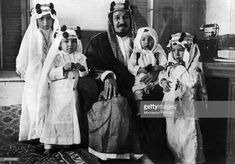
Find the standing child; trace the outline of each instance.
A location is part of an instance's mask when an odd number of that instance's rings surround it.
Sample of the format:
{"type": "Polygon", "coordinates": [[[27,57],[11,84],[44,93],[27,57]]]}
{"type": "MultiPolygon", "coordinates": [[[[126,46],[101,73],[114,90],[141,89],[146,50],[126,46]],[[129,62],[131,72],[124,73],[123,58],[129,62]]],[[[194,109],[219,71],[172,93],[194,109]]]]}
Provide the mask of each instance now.
{"type": "Polygon", "coordinates": [[[197,118],[197,110],[196,101],[203,101],[207,100],[206,90],[203,81],[202,63],[199,61],[200,57],[200,52],[198,47],[193,36],[187,33],[178,33],[172,35],[168,45],[170,49],[168,60],[168,65],[166,71],[161,72],[159,76],[160,84],[165,92],[163,99],[163,107],[167,109],[163,111],[166,117],[167,129],[167,136],[168,142],[175,156],[176,162],[182,164],[191,164],[200,163],[204,162],[202,138],[197,118]]]}
{"type": "Polygon", "coordinates": [[[155,82],[143,83],[142,79],[146,74],[152,70],[156,70],[160,72],[166,65],[167,62],[166,55],[160,44],[158,44],[158,36],[156,32],[153,28],[148,27],[145,27],[138,29],[136,38],[135,38],[134,42],[134,46],[133,53],[132,53],[128,64],[128,68],[133,75],[135,75],[135,83],[132,89],[133,92],[136,100],[141,100],[143,99],[143,95],[144,93],[149,94],[150,90],[154,88],[157,83],[158,85],[158,80],[155,82]]]}
{"type": "Polygon", "coordinates": [[[84,76],[88,74],[88,70],[86,62],[86,57],[82,53],[82,47],[81,42],[78,38],[76,31],[71,28],[67,28],[66,26],[63,26],[57,36],[49,52],[43,68],[41,81],[39,87],[39,104],[38,113],[39,111],[38,125],[40,137],[40,142],[44,143],[45,153],[50,154],[52,149],[52,145],[62,145],[66,146],[74,144],[79,144],[81,141],[80,131],[78,119],[78,96],[77,85],[79,78],[84,76]],[[49,93],[49,101],[48,98],[47,93],[49,93]]]}
{"type": "Polygon", "coordinates": [[[22,105],[22,110],[20,124],[19,141],[35,139],[39,137],[36,134],[36,111],[37,101],[36,103],[37,98],[38,86],[43,65],[49,49],[51,45],[53,40],[53,36],[55,32],[59,27],[58,19],[56,17],[56,12],[52,3],[48,4],[37,4],[35,8],[32,11],[31,21],[22,41],[20,48],[19,53],[16,60],[16,72],[23,78],[25,82],[23,94],[22,105]]]}

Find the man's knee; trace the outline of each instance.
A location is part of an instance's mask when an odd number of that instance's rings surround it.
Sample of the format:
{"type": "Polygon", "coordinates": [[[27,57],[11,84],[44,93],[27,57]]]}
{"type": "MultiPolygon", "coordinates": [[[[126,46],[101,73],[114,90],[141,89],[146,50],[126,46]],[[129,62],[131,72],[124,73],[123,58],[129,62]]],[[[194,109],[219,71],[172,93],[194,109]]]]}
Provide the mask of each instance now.
{"type": "Polygon", "coordinates": [[[78,86],[80,98],[80,103],[83,110],[84,111],[89,111],[93,103],[97,101],[98,99],[99,94],[97,85],[96,81],[88,76],[86,77],[84,77],[80,78],[78,86]]]}

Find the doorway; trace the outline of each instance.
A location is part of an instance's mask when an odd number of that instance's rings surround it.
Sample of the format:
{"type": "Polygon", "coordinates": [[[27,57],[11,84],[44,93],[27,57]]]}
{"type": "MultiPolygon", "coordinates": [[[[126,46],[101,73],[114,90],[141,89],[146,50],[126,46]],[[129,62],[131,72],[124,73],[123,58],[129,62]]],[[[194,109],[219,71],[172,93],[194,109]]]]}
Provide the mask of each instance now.
{"type": "Polygon", "coordinates": [[[3,70],[15,70],[15,64],[16,56],[17,56],[21,41],[28,24],[29,20],[29,0],[9,0],[7,1],[3,0],[5,1],[0,1],[0,69],[3,70]]]}

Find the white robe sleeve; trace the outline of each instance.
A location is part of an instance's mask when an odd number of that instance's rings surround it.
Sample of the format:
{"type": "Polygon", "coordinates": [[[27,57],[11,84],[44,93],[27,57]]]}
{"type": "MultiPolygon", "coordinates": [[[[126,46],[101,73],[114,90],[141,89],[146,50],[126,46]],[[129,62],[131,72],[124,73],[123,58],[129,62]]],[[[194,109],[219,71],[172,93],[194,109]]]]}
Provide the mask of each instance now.
{"type": "Polygon", "coordinates": [[[116,76],[114,72],[109,70],[106,70],[106,71],[102,73],[100,78],[103,83],[107,75],[111,75],[116,81],[116,76]]]}
{"type": "Polygon", "coordinates": [[[56,80],[65,78],[63,70],[63,66],[59,66],[61,65],[61,58],[58,54],[57,56],[54,60],[52,64],[51,68],[48,74],[49,79],[50,81],[54,81],[56,80]]]}
{"type": "Polygon", "coordinates": [[[196,84],[198,80],[198,73],[197,72],[189,73],[187,72],[189,71],[187,71],[183,73],[180,79],[181,82],[190,88],[196,85],[196,84]]]}
{"type": "Polygon", "coordinates": [[[161,57],[159,61],[159,65],[164,67],[164,69],[167,65],[167,59],[165,55],[161,55],[161,57]]]}
{"type": "Polygon", "coordinates": [[[186,85],[186,86],[191,88],[192,87],[197,83],[198,77],[198,73],[195,71],[194,71],[190,73],[188,72],[184,66],[178,65],[180,66],[178,66],[172,70],[171,75],[174,78],[179,80],[182,84],[186,85]]]}
{"type": "Polygon", "coordinates": [[[162,86],[162,83],[161,85],[162,80],[169,78],[167,76],[167,71],[166,70],[162,70],[159,74],[158,78],[158,82],[159,86],[163,87],[162,86]]]}
{"type": "Polygon", "coordinates": [[[16,71],[22,75],[20,76],[24,76],[27,70],[29,57],[29,51],[28,49],[30,40],[29,42],[29,30],[27,30],[25,34],[21,43],[18,55],[16,59],[16,71]]]}

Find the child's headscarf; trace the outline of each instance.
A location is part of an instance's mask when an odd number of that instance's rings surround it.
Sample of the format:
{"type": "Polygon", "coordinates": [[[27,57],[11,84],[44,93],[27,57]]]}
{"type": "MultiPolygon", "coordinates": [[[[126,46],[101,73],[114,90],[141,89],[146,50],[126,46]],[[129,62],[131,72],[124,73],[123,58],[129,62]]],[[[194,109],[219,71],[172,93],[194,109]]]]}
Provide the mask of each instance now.
{"type": "Polygon", "coordinates": [[[154,52],[155,49],[157,49],[159,44],[158,43],[158,36],[156,32],[153,28],[149,27],[143,27],[138,29],[136,37],[134,41],[134,45],[140,52],[142,49],[141,42],[141,38],[144,33],[148,33],[154,40],[154,45],[152,49],[150,51],[154,52]]]}
{"type": "Polygon", "coordinates": [[[76,38],[77,40],[77,47],[76,52],[78,53],[82,53],[82,46],[81,42],[78,38],[78,31],[71,27],[68,27],[64,25],[64,26],[61,27],[61,31],[59,31],[56,33],[56,37],[49,51],[43,67],[39,84],[38,94],[38,98],[37,119],[37,124],[38,132],[39,136],[41,134],[40,131],[42,127],[45,120],[45,113],[46,115],[48,108],[49,110],[49,95],[48,97],[49,91],[49,83],[48,74],[50,70],[54,60],[56,57],[58,53],[62,39],[76,38]]]}
{"type": "Polygon", "coordinates": [[[154,45],[152,49],[150,51],[154,52],[152,53],[158,52],[163,50],[161,46],[158,42],[158,35],[157,33],[153,28],[149,27],[143,27],[138,29],[136,37],[134,41],[134,47],[138,49],[138,51],[142,51],[143,50],[140,42],[141,40],[141,36],[142,38],[143,33],[148,33],[154,40],[154,45]]]}
{"type": "Polygon", "coordinates": [[[189,54],[188,46],[191,46],[193,41],[193,36],[187,33],[175,33],[177,34],[172,34],[168,44],[167,47],[170,51],[169,50],[168,60],[168,64],[174,63],[173,64],[177,63],[177,62],[174,58],[173,54],[171,50],[172,49],[172,45],[180,45],[184,48],[185,48],[184,52],[183,59],[184,62],[186,67],[187,67],[189,60],[190,55],[189,54]]]}
{"type": "Polygon", "coordinates": [[[50,14],[51,18],[54,20],[52,30],[52,37],[59,28],[59,22],[56,16],[56,12],[52,3],[48,4],[37,4],[34,9],[33,7],[30,23],[24,36],[22,41],[18,55],[16,61],[16,67],[17,71],[23,75],[25,75],[26,80],[33,80],[33,75],[35,75],[39,73],[37,67],[42,64],[41,61],[43,53],[43,38],[39,28],[37,24],[37,19],[38,19],[45,15],[50,14]]]}
{"type": "MultiPolygon", "coordinates": [[[[156,65],[156,58],[158,58],[158,60],[162,60],[164,58],[165,60],[161,61],[163,62],[158,64],[163,65],[164,65],[166,61],[165,61],[166,55],[163,49],[159,43],[158,45],[158,35],[156,31],[153,28],[149,27],[143,27],[138,29],[136,37],[134,40],[134,51],[141,52],[139,53],[148,55],[150,53],[149,57],[150,56],[152,56],[152,65],[156,65]],[[152,49],[150,50],[144,50],[141,45],[141,38],[143,34],[144,33],[148,33],[154,40],[154,45],[152,49]],[[155,53],[157,53],[157,51],[160,56],[154,56],[155,53]],[[164,56],[161,56],[162,55],[164,56]]],[[[148,63],[150,62],[145,62],[148,63]]]]}

